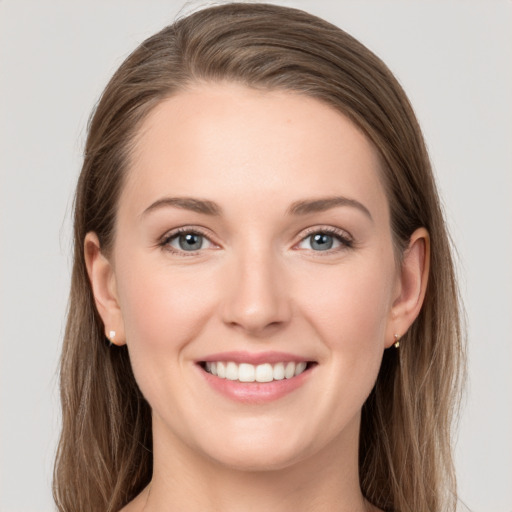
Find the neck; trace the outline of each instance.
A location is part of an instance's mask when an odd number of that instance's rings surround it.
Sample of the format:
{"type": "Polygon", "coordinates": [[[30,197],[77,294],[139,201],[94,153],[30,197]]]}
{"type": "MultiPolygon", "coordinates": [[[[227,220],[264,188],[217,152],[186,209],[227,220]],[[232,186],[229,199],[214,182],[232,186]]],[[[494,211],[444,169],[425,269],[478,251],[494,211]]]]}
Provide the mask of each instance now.
{"type": "Polygon", "coordinates": [[[320,452],[278,469],[242,470],[224,466],[205,457],[199,456],[188,447],[171,441],[157,429],[154,433],[154,467],[152,483],[140,498],[138,510],[146,512],[167,512],[171,509],[186,512],[207,512],[221,510],[225,512],[253,511],[280,512],[311,512],[366,512],[374,509],[364,500],[360,490],[358,472],[358,421],[349,436],[345,435],[343,439],[335,439],[320,452]]]}

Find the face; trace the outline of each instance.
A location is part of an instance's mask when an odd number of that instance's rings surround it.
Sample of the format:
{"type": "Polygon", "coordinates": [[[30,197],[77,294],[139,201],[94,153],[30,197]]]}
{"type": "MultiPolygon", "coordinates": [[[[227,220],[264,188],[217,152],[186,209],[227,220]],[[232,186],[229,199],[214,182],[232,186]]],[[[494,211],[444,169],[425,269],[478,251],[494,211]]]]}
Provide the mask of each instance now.
{"type": "Polygon", "coordinates": [[[120,200],[113,251],[110,261],[112,293],[120,309],[116,327],[122,342],[126,339],[136,380],[152,408],[155,444],[238,468],[280,468],[357,443],[361,408],[376,380],[384,349],[393,342],[393,309],[400,287],[394,256],[387,200],[380,178],[379,161],[373,146],[347,118],[315,99],[288,92],[261,92],[238,85],[201,85],[161,102],[143,123],[120,200]]]}

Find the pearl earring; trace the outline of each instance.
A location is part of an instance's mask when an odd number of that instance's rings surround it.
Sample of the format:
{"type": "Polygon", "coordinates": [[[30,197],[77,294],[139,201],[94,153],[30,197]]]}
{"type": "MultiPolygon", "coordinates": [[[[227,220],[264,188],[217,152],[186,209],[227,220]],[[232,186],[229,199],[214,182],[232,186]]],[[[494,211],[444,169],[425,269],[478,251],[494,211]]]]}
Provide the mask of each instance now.
{"type": "Polygon", "coordinates": [[[114,330],[110,330],[108,335],[107,337],[109,341],[109,346],[112,346],[114,339],[116,335],[116,332],[114,330]]]}
{"type": "Polygon", "coordinates": [[[398,334],[394,334],[395,344],[394,342],[394,347],[398,349],[400,345],[399,339],[400,341],[400,336],[398,334]]]}

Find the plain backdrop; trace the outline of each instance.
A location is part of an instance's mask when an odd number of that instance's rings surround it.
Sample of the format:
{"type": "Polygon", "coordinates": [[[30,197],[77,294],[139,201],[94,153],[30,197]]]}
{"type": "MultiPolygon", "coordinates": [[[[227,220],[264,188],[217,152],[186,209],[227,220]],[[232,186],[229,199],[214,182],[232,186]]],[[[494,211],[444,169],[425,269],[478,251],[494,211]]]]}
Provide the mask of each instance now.
{"type": "MultiPolygon", "coordinates": [[[[50,488],[52,467],[59,426],[57,363],[64,323],[69,280],[72,194],[79,170],[88,116],[107,80],[131,50],[146,37],[171,22],[184,6],[182,1],[105,0],[59,1],[0,0],[0,346],[0,512],[54,511],[50,488]]],[[[327,19],[353,34],[380,56],[397,75],[415,107],[431,153],[451,232],[458,249],[461,287],[467,310],[469,333],[469,383],[459,429],[456,459],[461,498],[473,512],[512,512],[512,100],[512,2],[508,0],[453,1],[381,0],[368,1],[286,0],[278,3],[302,8],[327,19]]],[[[185,10],[207,3],[186,4],[185,10]]]]}

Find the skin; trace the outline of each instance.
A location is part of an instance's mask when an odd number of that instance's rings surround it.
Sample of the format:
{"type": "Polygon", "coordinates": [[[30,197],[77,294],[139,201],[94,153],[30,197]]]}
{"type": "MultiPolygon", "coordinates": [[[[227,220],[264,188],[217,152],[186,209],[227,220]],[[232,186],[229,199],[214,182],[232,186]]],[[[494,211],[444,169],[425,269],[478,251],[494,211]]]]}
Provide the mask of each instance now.
{"type": "Polygon", "coordinates": [[[358,477],[358,438],[361,408],[376,380],[383,353],[412,324],[422,305],[428,272],[428,235],[423,228],[414,233],[401,265],[396,262],[389,219],[389,206],[381,180],[378,154],[369,141],[347,118],[319,101],[289,92],[259,91],[232,84],[202,84],[161,102],[143,122],[119,205],[113,251],[108,257],[102,253],[94,232],[86,237],[86,261],[97,305],[107,332],[116,330],[115,344],[127,343],[136,380],[153,411],[154,473],[151,485],[122,511],[167,511],[171,503],[179,511],[374,511],[361,494],[358,477]],[[302,386],[281,398],[264,404],[242,403],[225,397],[207,384],[196,362],[210,354],[235,350],[251,352],[284,351],[317,362],[302,386]],[[214,216],[171,205],[148,207],[165,197],[193,198],[215,202],[223,213],[214,216]],[[344,204],[304,214],[290,214],[290,206],[299,201],[337,196],[356,201],[365,208],[344,204]],[[186,253],[171,236],[178,226],[201,231],[205,236],[201,250],[186,253]],[[333,238],[333,248],[323,251],[312,245],[311,234],[334,229],[349,242],[333,238]]]}

